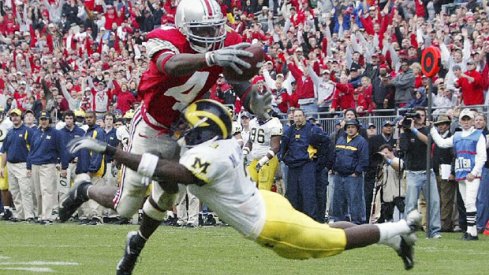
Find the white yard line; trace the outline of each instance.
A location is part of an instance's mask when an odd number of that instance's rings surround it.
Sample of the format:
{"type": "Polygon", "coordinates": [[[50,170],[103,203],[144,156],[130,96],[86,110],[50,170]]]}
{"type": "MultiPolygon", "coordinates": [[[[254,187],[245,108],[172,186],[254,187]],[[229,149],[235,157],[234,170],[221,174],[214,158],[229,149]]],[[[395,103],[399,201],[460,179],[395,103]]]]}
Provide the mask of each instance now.
{"type": "Polygon", "coordinates": [[[50,268],[44,267],[2,267],[0,270],[11,270],[22,271],[26,271],[40,273],[49,273],[56,272],[50,268]]]}
{"type": "Polygon", "coordinates": [[[9,259],[11,258],[7,256],[0,255],[0,260],[9,259]]]}
{"type": "Polygon", "coordinates": [[[44,266],[48,265],[57,266],[77,266],[80,264],[76,262],[72,262],[54,261],[53,262],[47,261],[30,261],[28,262],[0,262],[0,265],[29,265],[44,266]]]}

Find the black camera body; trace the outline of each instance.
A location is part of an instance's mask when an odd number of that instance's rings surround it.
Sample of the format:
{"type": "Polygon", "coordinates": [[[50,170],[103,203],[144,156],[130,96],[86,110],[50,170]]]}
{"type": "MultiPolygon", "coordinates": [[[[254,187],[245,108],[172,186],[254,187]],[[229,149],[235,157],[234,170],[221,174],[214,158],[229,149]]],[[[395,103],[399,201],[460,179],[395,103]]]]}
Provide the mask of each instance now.
{"type": "Polygon", "coordinates": [[[409,112],[405,114],[402,123],[402,127],[406,129],[410,129],[412,120],[421,118],[420,114],[416,112],[409,112]]]}

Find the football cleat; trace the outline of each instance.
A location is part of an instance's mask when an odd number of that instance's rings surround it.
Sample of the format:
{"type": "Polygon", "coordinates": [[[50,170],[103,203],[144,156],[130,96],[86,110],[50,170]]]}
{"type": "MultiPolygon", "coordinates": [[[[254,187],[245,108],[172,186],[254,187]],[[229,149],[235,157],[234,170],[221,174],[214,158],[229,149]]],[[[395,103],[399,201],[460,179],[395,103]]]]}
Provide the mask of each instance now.
{"type": "Polygon", "coordinates": [[[88,181],[82,181],[69,191],[61,201],[59,209],[59,218],[61,222],[66,222],[83,203],[89,200],[86,192],[89,185],[92,183],[88,181]]]}
{"type": "Polygon", "coordinates": [[[412,210],[406,217],[406,224],[410,227],[411,231],[407,234],[401,236],[400,249],[398,250],[398,254],[402,259],[406,270],[411,270],[414,266],[414,246],[417,239],[415,232],[418,226],[420,225],[422,217],[420,213],[416,210],[412,210]]]}
{"type": "Polygon", "coordinates": [[[415,241],[408,239],[409,237],[405,236],[401,236],[400,250],[399,248],[398,252],[398,256],[402,258],[404,265],[404,269],[408,270],[412,269],[414,265],[414,245],[415,241]]]}
{"type": "Polygon", "coordinates": [[[462,238],[462,240],[467,241],[474,241],[479,240],[478,236],[476,235],[477,236],[472,236],[470,233],[466,232],[465,232],[462,238]]]}
{"type": "Polygon", "coordinates": [[[2,218],[0,219],[5,220],[10,220],[13,216],[13,214],[11,210],[6,208],[5,207],[2,218]]]}
{"type": "Polygon", "coordinates": [[[132,272],[136,264],[137,259],[139,255],[145,244],[145,240],[135,231],[133,231],[128,233],[127,237],[127,241],[123,257],[119,262],[117,266],[117,275],[128,275],[132,274],[132,272]]]}

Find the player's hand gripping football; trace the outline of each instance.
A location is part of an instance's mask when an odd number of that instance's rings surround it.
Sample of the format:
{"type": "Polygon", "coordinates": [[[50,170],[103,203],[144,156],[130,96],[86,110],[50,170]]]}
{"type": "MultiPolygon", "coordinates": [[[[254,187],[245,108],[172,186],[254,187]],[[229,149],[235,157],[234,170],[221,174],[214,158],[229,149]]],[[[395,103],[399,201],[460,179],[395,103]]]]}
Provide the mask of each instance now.
{"type": "Polygon", "coordinates": [[[241,43],[233,46],[223,48],[215,51],[208,52],[204,55],[208,66],[212,66],[216,65],[222,67],[231,67],[237,74],[241,74],[244,72],[238,66],[248,69],[252,66],[247,62],[240,58],[243,57],[252,57],[253,55],[251,52],[244,50],[250,46],[250,43],[241,43]]]}
{"type": "Polygon", "coordinates": [[[269,118],[270,116],[269,111],[270,113],[271,108],[272,98],[272,94],[268,91],[262,92],[264,93],[259,92],[254,88],[251,92],[250,104],[250,108],[257,118],[261,120],[265,120],[269,118]]]}
{"type": "Polygon", "coordinates": [[[86,149],[100,153],[102,153],[106,152],[107,147],[107,143],[103,142],[87,137],[79,137],[81,138],[76,138],[69,142],[67,146],[68,150],[73,154],[83,149],[86,149]]]}

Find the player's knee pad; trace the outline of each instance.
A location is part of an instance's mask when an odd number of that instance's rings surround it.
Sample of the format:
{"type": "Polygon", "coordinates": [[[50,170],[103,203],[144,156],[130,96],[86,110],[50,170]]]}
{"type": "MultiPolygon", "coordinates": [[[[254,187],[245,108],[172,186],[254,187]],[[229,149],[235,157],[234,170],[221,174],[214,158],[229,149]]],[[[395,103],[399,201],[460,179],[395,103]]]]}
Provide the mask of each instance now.
{"type": "Polygon", "coordinates": [[[130,219],[133,215],[137,213],[140,208],[140,205],[124,204],[118,204],[115,209],[117,212],[121,217],[130,219]]]}
{"type": "Polygon", "coordinates": [[[166,210],[162,209],[156,205],[156,203],[150,196],[145,202],[143,208],[144,213],[151,218],[158,221],[163,221],[166,215],[166,210]]]}
{"type": "Polygon", "coordinates": [[[131,190],[134,192],[130,192],[128,189],[126,192],[122,192],[122,194],[118,193],[116,196],[115,203],[114,202],[115,209],[120,216],[126,218],[130,218],[137,213],[141,206],[145,198],[144,193],[144,189],[142,190],[131,190]]]}
{"type": "Polygon", "coordinates": [[[166,210],[171,210],[175,204],[178,193],[171,194],[167,192],[164,192],[160,197],[157,203],[159,207],[160,208],[166,210]]]}
{"type": "Polygon", "coordinates": [[[163,189],[160,184],[155,182],[153,185],[151,196],[154,202],[156,202],[157,206],[162,209],[165,210],[171,210],[173,207],[176,201],[178,194],[179,189],[177,184],[172,185],[174,184],[169,185],[163,189]]]}

